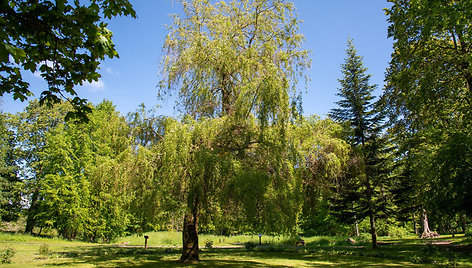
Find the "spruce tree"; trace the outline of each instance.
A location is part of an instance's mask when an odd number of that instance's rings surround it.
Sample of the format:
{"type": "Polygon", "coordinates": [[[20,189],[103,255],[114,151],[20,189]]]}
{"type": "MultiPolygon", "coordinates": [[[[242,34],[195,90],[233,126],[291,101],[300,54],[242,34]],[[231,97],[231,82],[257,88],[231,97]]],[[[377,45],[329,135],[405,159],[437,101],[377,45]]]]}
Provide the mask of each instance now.
{"type": "Polygon", "coordinates": [[[369,84],[371,75],[366,73],[367,69],[363,64],[361,56],[357,55],[352,39],[348,39],[348,46],[346,50],[347,57],[342,65],[343,78],[338,80],[341,86],[340,91],[337,95],[342,98],[337,103],[338,108],[332,109],[329,115],[332,119],[341,123],[345,126],[346,139],[352,148],[351,164],[343,182],[338,189],[334,204],[340,218],[354,223],[369,216],[372,239],[372,246],[377,248],[377,235],[375,223],[377,218],[384,215],[388,207],[389,193],[387,185],[388,151],[386,145],[386,138],[382,136],[382,127],[383,117],[377,108],[378,104],[374,100],[373,91],[378,86],[369,84]]]}

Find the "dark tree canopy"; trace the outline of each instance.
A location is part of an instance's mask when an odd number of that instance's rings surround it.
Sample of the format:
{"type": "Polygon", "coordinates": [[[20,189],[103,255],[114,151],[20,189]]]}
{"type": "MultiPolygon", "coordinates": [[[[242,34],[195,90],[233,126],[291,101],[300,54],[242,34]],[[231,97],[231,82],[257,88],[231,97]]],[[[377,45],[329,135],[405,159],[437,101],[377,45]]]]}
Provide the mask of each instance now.
{"type": "Polygon", "coordinates": [[[390,0],[394,5],[386,11],[390,25],[387,34],[394,39],[394,51],[386,79],[387,83],[385,94],[388,100],[388,110],[394,119],[408,127],[417,129],[429,124],[448,123],[443,121],[454,115],[460,117],[467,113],[470,120],[470,107],[472,99],[472,59],[469,55],[472,51],[472,2],[451,0],[445,1],[418,1],[390,0]]]}

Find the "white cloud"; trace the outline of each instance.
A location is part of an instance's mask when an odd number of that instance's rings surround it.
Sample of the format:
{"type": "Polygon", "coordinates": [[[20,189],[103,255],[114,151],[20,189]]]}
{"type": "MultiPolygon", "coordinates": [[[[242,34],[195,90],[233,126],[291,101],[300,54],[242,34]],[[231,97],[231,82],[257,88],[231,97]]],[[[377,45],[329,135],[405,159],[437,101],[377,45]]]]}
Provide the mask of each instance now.
{"type": "MultiPolygon", "coordinates": [[[[90,91],[94,92],[101,91],[105,90],[106,86],[103,80],[102,79],[98,79],[98,81],[94,81],[90,82],[86,81],[83,82],[83,87],[87,87],[90,91]]],[[[54,68],[55,64],[53,61],[43,61],[38,64],[38,66],[37,71],[33,72],[33,76],[40,79],[44,79],[41,75],[44,73],[39,70],[41,66],[45,65],[51,68],[54,68]]],[[[106,70],[107,72],[112,74],[115,75],[119,75],[119,73],[118,72],[114,72],[111,68],[107,67],[106,70]]]]}
{"type": "Polygon", "coordinates": [[[121,74],[117,71],[116,71],[109,67],[106,67],[105,70],[108,74],[114,75],[118,75],[117,76],[121,74]]]}
{"type": "Polygon", "coordinates": [[[105,84],[103,80],[99,79],[98,81],[86,82],[84,82],[83,86],[88,88],[93,92],[105,90],[105,84]]]}
{"type": "Polygon", "coordinates": [[[35,71],[33,74],[34,77],[38,78],[42,78],[41,74],[43,74],[39,71],[35,71]]]}

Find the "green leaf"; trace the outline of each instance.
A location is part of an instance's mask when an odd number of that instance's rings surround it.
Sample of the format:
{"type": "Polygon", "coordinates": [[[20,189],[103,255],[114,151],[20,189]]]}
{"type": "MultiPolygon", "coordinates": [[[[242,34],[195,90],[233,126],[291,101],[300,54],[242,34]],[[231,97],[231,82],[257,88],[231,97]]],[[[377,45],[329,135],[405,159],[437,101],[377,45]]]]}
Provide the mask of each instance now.
{"type": "Polygon", "coordinates": [[[1,44],[0,45],[0,62],[8,62],[9,60],[9,53],[5,46],[7,44],[3,43],[1,44]]]}
{"type": "Polygon", "coordinates": [[[26,54],[24,50],[13,46],[5,43],[4,45],[6,50],[10,53],[15,60],[15,62],[20,63],[26,56],[26,54]]]}

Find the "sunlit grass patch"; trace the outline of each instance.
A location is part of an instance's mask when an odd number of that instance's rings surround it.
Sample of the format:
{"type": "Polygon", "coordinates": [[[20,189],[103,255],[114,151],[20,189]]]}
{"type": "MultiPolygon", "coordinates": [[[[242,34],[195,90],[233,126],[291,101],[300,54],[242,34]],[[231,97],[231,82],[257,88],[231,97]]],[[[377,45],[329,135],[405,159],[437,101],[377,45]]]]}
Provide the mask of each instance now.
{"type": "Polygon", "coordinates": [[[451,267],[455,264],[461,267],[472,266],[472,255],[469,251],[455,250],[463,249],[428,243],[434,241],[451,241],[451,245],[465,246],[469,238],[460,235],[455,237],[447,236],[437,240],[423,240],[415,237],[399,239],[380,238],[382,243],[378,249],[372,249],[369,244],[364,246],[344,244],[348,237],[337,237],[323,236],[303,238],[307,242],[305,246],[295,246],[285,244],[289,237],[266,236],[262,237],[263,246],[258,246],[258,235],[219,236],[203,235],[199,236],[201,242],[212,239],[218,242],[223,239],[220,244],[232,245],[252,241],[257,242],[255,248],[249,250],[242,246],[235,248],[217,248],[207,249],[202,246],[200,257],[202,261],[194,264],[183,264],[178,262],[181,251],[180,244],[174,247],[173,243],[181,240],[181,234],[176,232],[155,232],[145,234],[150,236],[150,242],[162,243],[160,247],[151,247],[146,250],[142,247],[145,239],[141,236],[132,236],[121,238],[117,241],[129,241],[130,245],[106,245],[78,242],[72,242],[61,239],[43,238],[17,234],[0,234],[0,252],[10,247],[15,253],[10,264],[5,264],[4,267],[33,267],[48,266],[81,267],[129,267],[133,266],[146,267],[280,267],[323,267],[327,266],[342,267],[363,267],[367,266],[388,267],[434,267],[438,265],[451,267]],[[135,241],[136,245],[131,245],[131,241],[135,241]]]}

